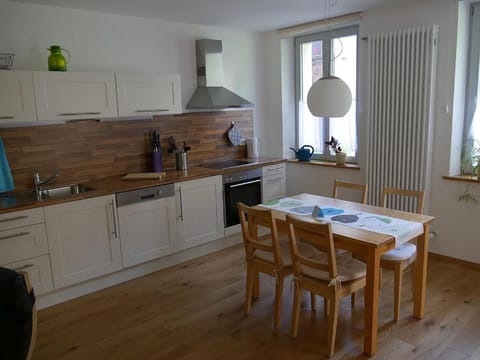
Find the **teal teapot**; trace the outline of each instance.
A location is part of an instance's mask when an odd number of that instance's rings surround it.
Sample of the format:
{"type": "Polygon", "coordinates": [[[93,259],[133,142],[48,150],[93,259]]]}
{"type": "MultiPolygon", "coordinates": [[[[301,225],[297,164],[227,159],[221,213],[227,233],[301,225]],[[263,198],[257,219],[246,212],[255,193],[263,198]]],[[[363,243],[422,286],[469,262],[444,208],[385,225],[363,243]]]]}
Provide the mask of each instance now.
{"type": "Polygon", "coordinates": [[[303,145],[302,147],[297,150],[291,146],[290,149],[295,152],[296,158],[300,161],[310,161],[311,158],[314,152],[314,147],[310,145],[303,145]]]}

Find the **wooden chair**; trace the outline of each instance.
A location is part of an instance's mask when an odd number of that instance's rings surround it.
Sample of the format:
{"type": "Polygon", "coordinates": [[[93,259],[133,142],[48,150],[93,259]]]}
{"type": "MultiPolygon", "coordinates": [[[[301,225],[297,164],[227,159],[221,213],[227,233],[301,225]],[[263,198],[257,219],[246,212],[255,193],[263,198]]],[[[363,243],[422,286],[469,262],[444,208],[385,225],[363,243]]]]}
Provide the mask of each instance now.
{"type": "MultiPolygon", "coordinates": [[[[360,197],[361,203],[366,204],[367,200],[368,184],[361,184],[345,181],[335,180],[333,189],[333,193],[332,197],[337,199],[339,194],[339,189],[343,188],[346,189],[350,189],[355,191],[360,192],[360,197]]],[[[353,307],[355,306],[356,298],[355,293],[352,293],[351,298],[351,306],[353,307]]],[[[346,252],[341,250],[337,250],[337,255],[346,252]]],[[[357,255],[353,255],[354,257],[358,259],[357,255]]]]}
{"type": "Polygon", "coordinates": [[[294,299],[293,306],[291,335],[294,339],[297,335],[299,320],[302,288],[325,298],[327,302],[328,336],[328,357],[332,356],[334,351],[340,299],[366,286],[366,268],[364,263],[353,258],[348,254],[337,256],[335,252],[331,227],[330,223],[325,223],[309,218],[287,215],[286,220],[289,225],[289,232],[290,244],[293,262],[294,286],[294,299]],[[320,255],[309,258],[301,255],[298,249],[299,241],[307,241],[313,244],[324,253],[320,255]]]}
{"type": "MultiPolygon", "coordinates": [[[[292,273],[292,264],[288,238],[280,242],[276,223],[271,211],[267,209],[257,209],[249,207],[242,203],[237,203],[244,243],[247,262],[247,267],[245,309],[245,314],[249,314],[251,310],[252,297],[259,297],[259,272],[275,277],[276,281],[275,296],[274,325],[275,330],[279,327],[281,316],[281,306],[284,278],[292,273]],[[267,228],[271,233],[267,235],[259,236],[259,227],[267,228]]],[[[306,245],[302,247],[302,253],[308,256],[314,255],[317,251],[311,246],[306,245]]]]}
{"type": "MultiPolygon", "coordinates": [[[[389,251],[382,255],[380,262],[380,268],[394,270],[394,320],[398,321],[400,315],[401,293],[403,275],[403,271],[416,261],[416,245],[410,243],[405,243],[399,247],[389,251]]],[[[420,214],[423,213],[424,201],[424,191],[416,191],[386,187],[382,190],[381,205],[383,207],[392,207],[387,205],[387,200],[391,197],[410,197],[416,199],[416,213],[420,214]]],[[[412,293],[413,291],[413,279],[412,281],[412,293]]]]}
{"type": "Polygon", "coordinates": [[[0,317],[3,321],[0,324],[0,352],[9,359],[24,359],[29,360],[32,358],[33,350],[35,345],[37,328],[37,314],[35,302],[35,298],[28,274],[25,272],[20,272],[0,267],[0,317]]]}
{"type": "Polygon", "coordinates": [[[361,193],[361,203],[365,204],[367,200],[367,196],[368,186],[367,184],[361,184],[350,182],[345,181],[335,180],[333,189],[333,193],[332,197],[336,199],[337,197],[338,199],[338,193],[340,188],[352,189],[353,190],[360,191],[361,193]]]}

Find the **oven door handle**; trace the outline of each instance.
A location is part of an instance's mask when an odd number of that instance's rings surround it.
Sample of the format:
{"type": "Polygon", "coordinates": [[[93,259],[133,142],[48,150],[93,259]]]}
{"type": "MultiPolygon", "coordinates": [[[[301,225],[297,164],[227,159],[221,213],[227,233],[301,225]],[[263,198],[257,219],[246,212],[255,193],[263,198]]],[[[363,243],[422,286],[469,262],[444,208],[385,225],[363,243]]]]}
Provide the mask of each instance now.
{"type": "Polygon", "coordinates": [[[261,181],[261,179],[256,179],[258,180],[254,180],[241,183],[232,185],[229,185],[229,188],[235,188],[248,185],[256,183],[260,183],[261,181]]]}

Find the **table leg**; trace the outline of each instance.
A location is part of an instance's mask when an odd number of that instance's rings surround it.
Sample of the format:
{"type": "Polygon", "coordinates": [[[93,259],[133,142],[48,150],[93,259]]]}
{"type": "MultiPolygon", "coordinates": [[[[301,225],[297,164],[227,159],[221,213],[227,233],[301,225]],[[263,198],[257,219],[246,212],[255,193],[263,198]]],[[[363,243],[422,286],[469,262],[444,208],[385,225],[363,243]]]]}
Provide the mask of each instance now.
{"type": "Polygon", "coordinates": [[[379,292],[380,264],[380,254],[379,249],[375,248],[368,249],[366,260],[366,270],[365,305],[364,334],[364,353],[369,356],[373,356],[376,352],[377,348],[378,314],[379,292]]]}
{"type": "Polygon", "coordinates": [[[419,319],[423,318],[424,314],[424,310],[426,294],[427,267],[428,257],[429,228],[430,228],[428,223],[424,225],[424,234],[417,239],[417,255],[415,267],[415,274],[414,295],[413,293],[414,301],[414,309],[413,316],[419,319]]]}

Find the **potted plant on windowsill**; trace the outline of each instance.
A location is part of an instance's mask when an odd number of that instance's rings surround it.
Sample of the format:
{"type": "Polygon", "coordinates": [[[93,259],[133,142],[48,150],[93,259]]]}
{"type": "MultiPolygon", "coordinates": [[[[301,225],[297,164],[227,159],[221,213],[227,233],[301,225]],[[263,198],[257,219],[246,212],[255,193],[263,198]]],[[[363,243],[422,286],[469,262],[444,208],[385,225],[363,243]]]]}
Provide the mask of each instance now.
{"type": "MultiPolygon", "coordinates": [[[[465,154],[460,168],[461,172],[461,175],[467,175],[476,180],[480,183],[480,142],[475,140],[471,140],[467,142],[465,154]]],[[[476,195],[471,190],[470,186],[467,185],[464,192],[458,197],[458,201],[469,202],[474,203],[478,205],[480,203],[476,195]]]]}
{"type": "Polygon", "coordinates": [[[346,153],[342,151],[342,148],[340,143],[338,139],[337,139],[332,136],[330,140],[325,142],[325,145],[329,146],[335,153],[336,159],[336,164],[339,165],[344,165],[346,162],[346,153]]]}
{"type": "Polygon", "coordinates": [[[461,165],[461,175],[471,175],[472,179],[476,177],[477,181],[480,181],[480,141],[475,140],[469,141],[467,145],[469,150],[466,153],[461,165]]]}

